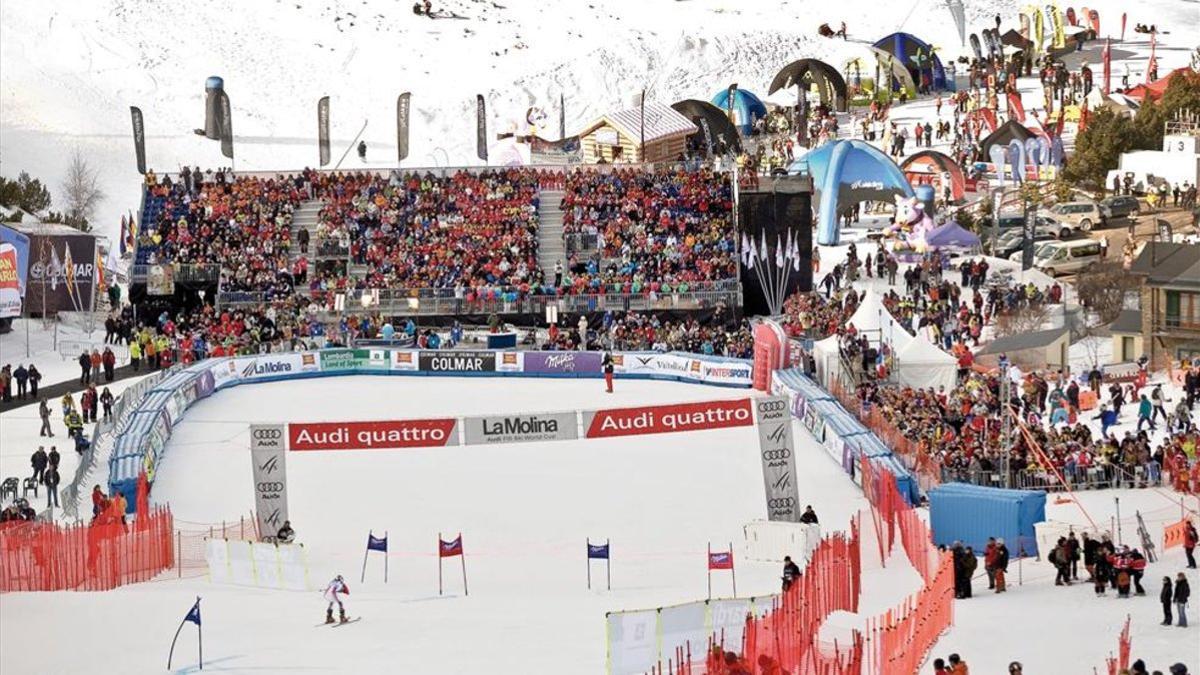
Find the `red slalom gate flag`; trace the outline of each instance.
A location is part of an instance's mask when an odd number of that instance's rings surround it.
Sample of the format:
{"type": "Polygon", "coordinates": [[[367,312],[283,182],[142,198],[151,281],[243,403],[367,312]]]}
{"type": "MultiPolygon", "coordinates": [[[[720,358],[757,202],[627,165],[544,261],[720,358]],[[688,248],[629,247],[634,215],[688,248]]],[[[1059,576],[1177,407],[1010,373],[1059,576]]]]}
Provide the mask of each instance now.
{"type": "Polygon", "coordinates": [[[724,551],[720,552],[710,552],[708,555],[708,569],[713,570],[732,570],[734,566],[732,551],[724,551]]]}
{"type": "Polygon", "coordinates": [[[439,556],[443,558],[463,555],[463,547],[461,533],[457,538],[449,542],[439,539],[439,556]]]}

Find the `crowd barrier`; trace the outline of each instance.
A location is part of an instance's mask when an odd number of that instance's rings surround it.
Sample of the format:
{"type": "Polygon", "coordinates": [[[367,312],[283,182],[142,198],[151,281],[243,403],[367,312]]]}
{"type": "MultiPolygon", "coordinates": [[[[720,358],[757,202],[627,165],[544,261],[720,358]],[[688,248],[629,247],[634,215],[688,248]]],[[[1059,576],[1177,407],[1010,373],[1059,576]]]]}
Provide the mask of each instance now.
{"type": "Polygon", "coordinates": [[[155,507],[142,514],[132,523],[111,522],[102,524],[62,526],[40,522],[11,522],[0,525],[0,592],[25,591],[98,591],[109,590],[125,584],[149,580],[174,565],[174,540],[172,515],[166,507],[155,507]]]}
{"type": "Polygon", "coordinates": [[[259,543],[243,540],[207,539],[205,549],[209,580],[214,583],[227,584],[282,590],[313,591],[310,580],[307,553],[302,544],[259,543]]]}
{"type": "MultiPolygon", "coordinates": [[[[466,350],[417,350],[378,348],[359,348],[277,353],[208,359],[186,366],[179,366],[144,387],[145,391],[128,395],[129,404],[114,421],[115,442],[109,460],[109,488],[125,494],[132,512],[138,475],[144,474],[152,484],[172,429],[192,404],[225,388],[244,384],[315,377],[355,375],[569,377],[603,378],[601,352],[466,350]]],[[[748,389],[752,383],[752,364],[746,360],[672,352],[619,352],[612,355],[617,378],[670,380],[748,389]]]]}
{"type": "Polygon", "coordinates": [[[657,608],[606,613],[607,671],[610,675],[634,675],[650,671],[664,663],[678,664],[677,654],[681,648],[687,654],[698,656],[712,643],[729,645],[737,649],[742,645],[747,615],[760,616],[772,609],[774,597],[715,599],[657,608]]]}
{"type": "Polygon", "coordinates": [[[771,381],[771,394],[788,396],[792,413],[857,484],[862,485],[858,469],[861,458],[866,457],[874,460],[884,466],[895,476],[900,492],[910,504],[919,504],[922,487],[910,470],[875,433],[847,411],[841,403],[797,368],[774,371],[771,381]]]}
{"type": "Polygon", "coordinates": [[[743,528],[745,559],[783,563],[784,556],[794,556],[798,559],[809,559],[822,539],[819,524],[810,524],[760,520],[749,523],[743,528]]]}

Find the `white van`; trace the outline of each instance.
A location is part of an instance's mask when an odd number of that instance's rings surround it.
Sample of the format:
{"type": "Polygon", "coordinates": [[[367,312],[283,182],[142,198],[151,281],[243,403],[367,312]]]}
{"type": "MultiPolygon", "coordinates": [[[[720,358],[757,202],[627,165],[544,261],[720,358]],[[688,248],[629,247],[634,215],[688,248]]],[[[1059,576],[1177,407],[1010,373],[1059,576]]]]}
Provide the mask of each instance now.
{"type": "Polygon", "coordinates": [[[1033,263],[1034,267],[1051,276],[1062,274],[1076,273],[1102,260],[1100,242],[1090,239],[1081,240],[1044,242],[1036,251],[1033,263]]]}

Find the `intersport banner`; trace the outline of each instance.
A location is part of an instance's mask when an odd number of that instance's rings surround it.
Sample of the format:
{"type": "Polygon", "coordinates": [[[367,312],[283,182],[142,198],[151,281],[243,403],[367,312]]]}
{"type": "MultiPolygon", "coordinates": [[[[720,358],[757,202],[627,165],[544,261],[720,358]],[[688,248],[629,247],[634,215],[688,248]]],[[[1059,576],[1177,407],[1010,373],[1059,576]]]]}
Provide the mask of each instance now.
{"type": "Polygon", "coordinates": [[[352,422],[289,423],[287,431],[289,451],[350,450],[364,450],[451,446],[458,445],[457,422],[456,418],[434,418],[428,419],[352,422]]]}
{"type": "Polygon", "coordinates": [[[464,443],[470,445],[567,440],[574,440],[578,438],[578,431],[575,412],[562,412],[526,414],[516,414],[500,416],[468,417],[463,418],[464,432],[464,443]]]}
{"type": "Polygon", "coordinates": [[[753,426],[753,417],[750,398],[654,406],[607,409],[583,412],[583,425],[586,438],[599,438],[666,433],[753,426]]]}
{"type": "Polygon", "coordinates": [[[720,361],[707,360],[694,355],[671,353],[623,353],[614,355],[614,371],[618,374],[659,375],[686,378],[706,383],[750,386],[752,382],[752,367],[749,362],[736,360],[720,361]]]}

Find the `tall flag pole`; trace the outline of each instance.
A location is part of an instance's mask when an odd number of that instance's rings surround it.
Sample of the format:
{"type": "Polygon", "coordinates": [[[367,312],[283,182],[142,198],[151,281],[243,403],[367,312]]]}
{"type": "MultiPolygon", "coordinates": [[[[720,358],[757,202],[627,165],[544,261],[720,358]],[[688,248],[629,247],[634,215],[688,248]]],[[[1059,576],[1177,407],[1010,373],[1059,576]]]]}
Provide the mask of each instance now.
{"type": "Polygon", "coordinates": [[[180,633],[185,623],[190,622],[194,623],[197,627],[198,633],[198,653],[199,669],[203,671],[202,632],[201,623],[200,602],[201,598],[197,597],[194,604],[181,622],[173,639],[169,654],[167,669],[170,670],[173,657],[173,652],[180,633]]]}
{"type": "Polygon", "coordinates": [[[368,539],[364,555],[364,560],[362,568],[362,573],[360,577],[360,582],[365,583],[365,573],[369,551],[378,551],[384,554],[385,567],[384,582],[388,583],[388,535],[386,530],[383,538],[377,538],[373,536],[373,531],[369,531],[368,539]]]}
{"type": "Polygon", "coordinates": [[[465,563],[465,556],[461,531],[454,540],[448,541],[442,540],[440,531],[438,534],[439,556],[439,595],[443,595],[442,568],[442,559],[449,557],[459,557],[462,569],[464,595],[469,595],[465,563]]]}
{"type": "Polygon", "coordinates": [[[607,590],[611,590],[611,571],[610,548],[610,540],[606,539],[605,544],[591,544],[589,539],[586,540],[587,550],[587,577],[588,589],[591,590],[591,562],[593,559],[600,560],[604,560],[606,565],[606,586],[607,590]]]}

